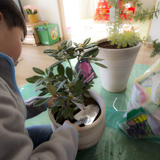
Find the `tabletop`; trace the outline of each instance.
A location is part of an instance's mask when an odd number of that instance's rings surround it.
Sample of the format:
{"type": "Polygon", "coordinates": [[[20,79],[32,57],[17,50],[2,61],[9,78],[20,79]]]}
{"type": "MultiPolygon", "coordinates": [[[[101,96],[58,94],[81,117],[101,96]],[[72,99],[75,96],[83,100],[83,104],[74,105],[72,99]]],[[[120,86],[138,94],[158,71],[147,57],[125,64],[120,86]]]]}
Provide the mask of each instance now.
{"type": "MultiPolygon", "coordinates": [[[[137,160],[135,159],[142,160],[160,160],[160,154],[159,150],[160,146],[160,143],[159,143],[153,139],[149,139],[135,140],[129,137],[122,131],[118,128],[117,122],[124,114],[127,107],[127,104],[130,98],[132,90],[134,83],[134,79],[138,77],[144,73],[150,66],[149,65],[135,64],[133,68],[127,85],[127,89],[123,92],[119,93],[111,93],[103,89],[101,82],[101,78],[99,74],[99,70],[98,67],[94,66],[93,67],[98,77],[95,81],[96,85],[92,89],[98,92],[102,96],[105,101],[106,107],[106,124],[105,131],[102,137],[98,143],[94,146],[88,149],[83,151],[79,151],[77,155],[76,160],[91,160],[89,159],[96,160],[137,160]],[[113,103],[117,97],[115,104],[115,106],[120,111],[116,111],[113,107],[113,103]]],[[[48,116],[48,112],[46,111],[35,117],[26,121],[25,126],[27,127],[32,125],[43,124],[52,124],[48,116]]],[[[34,88],[33,84],[24,84],[20,89],[22,96],[24,100],[32,96],[37,96],[34,92],[34,88]]]]}

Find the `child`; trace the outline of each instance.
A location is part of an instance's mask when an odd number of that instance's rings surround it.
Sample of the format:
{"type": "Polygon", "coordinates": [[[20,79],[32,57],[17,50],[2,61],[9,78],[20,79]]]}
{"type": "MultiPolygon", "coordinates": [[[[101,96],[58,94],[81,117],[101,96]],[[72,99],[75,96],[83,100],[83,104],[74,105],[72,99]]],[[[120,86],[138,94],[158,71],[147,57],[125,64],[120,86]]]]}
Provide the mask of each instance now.
{"type": "Polygon", "coordinates": [[[65,121],[63,125],[52,134],[51,126],[40,126],[32,127],[27,130],[24,125],[26,117],[26,109],[18,88],[16,84],[15,75],[14,64],[16,64],[19,57],[21,53],[22,43],[26,34],[26,29],[25,22],[21,13],[15,3],[11,0],[0,0],[0,153],[0,159],[5,160],[20,160],[37,159],[46,160],[50,159],[54,160],[71,160],[75,159],[77,151],[78,145],[78,133],[81,129],[80,127],[70,123],[69,121],[65,121]]]}

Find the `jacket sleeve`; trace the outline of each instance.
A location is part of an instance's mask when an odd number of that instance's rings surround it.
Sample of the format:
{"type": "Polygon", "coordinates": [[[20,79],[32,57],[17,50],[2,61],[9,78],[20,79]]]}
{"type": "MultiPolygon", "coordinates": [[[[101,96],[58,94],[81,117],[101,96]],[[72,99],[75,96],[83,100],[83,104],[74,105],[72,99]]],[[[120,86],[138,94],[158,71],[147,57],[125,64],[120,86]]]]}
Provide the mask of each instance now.
{"type": "Polygon", "coordinates": [[[0,155],[0,159],[13,160],[21,160],[19,159],[28,160],[51,160],[49,159],[56,160],[74,160],[76,156],[77,152],[78,144],[77,132],[75,128],[74,127],[69,125],[65,125],[56,130],[52,135],[49,141],[46,142],[40,145],[34,150],[33,149],[33,145],[31,139],[26,134],[26,130],[24,125],[25,119],[21,112],[17,109],[17,102],[13,96],[14,96],[5,85],[0,85],[0,149],[1,153],[0,155]]]}
{"type": "Polygon", "coordinates": [[[78,134],[76,130],[73,126],[69,125],[66,124],[56,130],[52,135],[50,141],[46,142],[48,143],[43,143],[43,144],[38,146],[33,152],[32,157],[37,158],[40,160],[47,160],[47,158],[48,156],[48,159],[57,160],[75,160],[78,148],[78,134]],[[51,153],[47,155],[46,156],[47,151],[51,153]],[[46,153],[42,153],[44,152],[45,149],[46,151],[46,153]]]}
{"type": "Polygon", "coordinates": [[[34,98],[30,98],[25,101],[25,103],[27,111],[27,119],[31,118],[36,116],[42,112],[47,110],[47,103],[46,103],[43,105],[36,107],[34,106],[34,102],[35,103],[38,98],[39,100],[39,97],[32,97],[34,98]]]}

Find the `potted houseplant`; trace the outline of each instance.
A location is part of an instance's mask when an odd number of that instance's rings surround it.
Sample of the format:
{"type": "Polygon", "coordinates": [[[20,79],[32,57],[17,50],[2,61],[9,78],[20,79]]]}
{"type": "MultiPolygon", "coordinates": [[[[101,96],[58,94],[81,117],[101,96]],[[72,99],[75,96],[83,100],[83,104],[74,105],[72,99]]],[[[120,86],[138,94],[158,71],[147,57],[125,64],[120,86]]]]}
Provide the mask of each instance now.
{"type": "Polygon", "coordinates": [[[36,7],[29,5],[27,5],[23,7],[26,12],[27,12],[28,16],[28,18],[29,22],[34,23],[38,22],[38,18],[37,15],[38,11],[36,7]]]}
{"type": "Polygon", "coordinates": [[[142,7],[143,4],[138,0],[107,0],[109,4],[113,9],[114,7],[114,15],[115,13],[114,19],[107,23],[108,33],[109,33],[107,38],[99,41],[98,44],[100,52],[99,54],[99,58],[102,58],[106,61],[102,61],[100,62],[108,67],[107,71],[102,69],[104,68],[100,68],[100,72],[103,78],[101,78],[103,88],[110,92],[121,92],[125,90],[127,85],[128,80],[137,55],[141,45],[149,40],[149,38],[141,38],[139,33],[138,31],[137,33],[132,24],[133,18],[135,21],[139,21],[142,22],[148,19],[152,19],[155,15],[157,17],[160,10],[154,6],[149,10],[149,9],[144,10],[142,7]],[[132,6],[132,10],[130,9],[131,7],[129,6],[132,6]]]}
{"type": "Polygon", "coordinates": [[[107,67],[97,62],[103,60],[96,57],[99,51],[98,47],[96,47],[96,43],[89,44],[91,38],[87,38],[84,42],[80,44],[74,43],[74,47],[71,40],[67,44],[67,40],[62,41],[57,49],[48,49],[44,50],[44,53],[58,60],[58,61],[50,66],[44,71],[38,68],[32,68],[38,75],[33,76],[26,79],[30,83],[34,83],[37,88],[36,91],[40,91],[39,97],[46,95],[46,97],[42,99],[36,100],[35,106],[39,106],[39,105],[43,104],[55,96],[56,99],[53,104],[49,110],[49,115],[55,129],[61,125],[67,119],[74,123],[75,122],[74,117],[75,114],[81,110],[77,106],[82,105],[88,105],[89,101],[92,100],[92,104],[96,104],[99,105],[100,111],[97,119],[90,125],[84,127],[83,131],[80,135],[79,146],[79,150],[86,149],[96,144],[101,137],[104,131],[105,125],[105,104],[102,98],[99,94],[94,91],[89,89],[95,84],[92,80],[96,76],[90,63],[94,63],[99,66],[106,68],[107,67]],[[87,69],[89,73],[88,77],[84,76],[84,73],[87,69]],[[76,63],[76,66],[72,65],[72,63],[76,63]],[[86,70],[83,73],[82,74],[82,70],[86,70]],[[76,69],[75,71],[74,66],[76,69]]]}

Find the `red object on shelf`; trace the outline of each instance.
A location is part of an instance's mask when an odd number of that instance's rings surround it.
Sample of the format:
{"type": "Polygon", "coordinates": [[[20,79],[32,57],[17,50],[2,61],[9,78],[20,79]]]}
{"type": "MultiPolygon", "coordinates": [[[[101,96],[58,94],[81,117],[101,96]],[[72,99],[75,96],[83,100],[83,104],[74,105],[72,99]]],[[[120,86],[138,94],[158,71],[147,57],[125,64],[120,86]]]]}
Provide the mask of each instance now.
{"type": "MultiPolygon", "coordinates": [[[[97,21],[105,20],[108,21],[110,20],[110,16],[109,13],[110,15],[110,10],[111,6],[104,0],[99,0],[98,5],[98,9],[97,7],[96,12],[94,16],[94,20],[97,21]]],[[[123,4],[123,0],[119,0],[119,6],[122,11],[122,14],[120,14],[121,17],[126,20],[132,20],[134,18],[129,18],[131,19],[127,18],[129,17],[129,13],[128,15],[127,12],[133,12],[134,15],[135,11],[135,7],[132,7],[132,6],[128,8],[125,8],[125,5],[123,4]]]]}
{"type": "Polygon", "coordinates": [[[110,20],[110,16],[109,15],[111,6],[110,6],[107,4],[109,3],[104,0],[99,0],[98,5],[98,9],[97,7],[96,12],[94,16],[94,20],[98,20],[96,21],[103,20],[108,20],[109,21],[110,20]]]}

